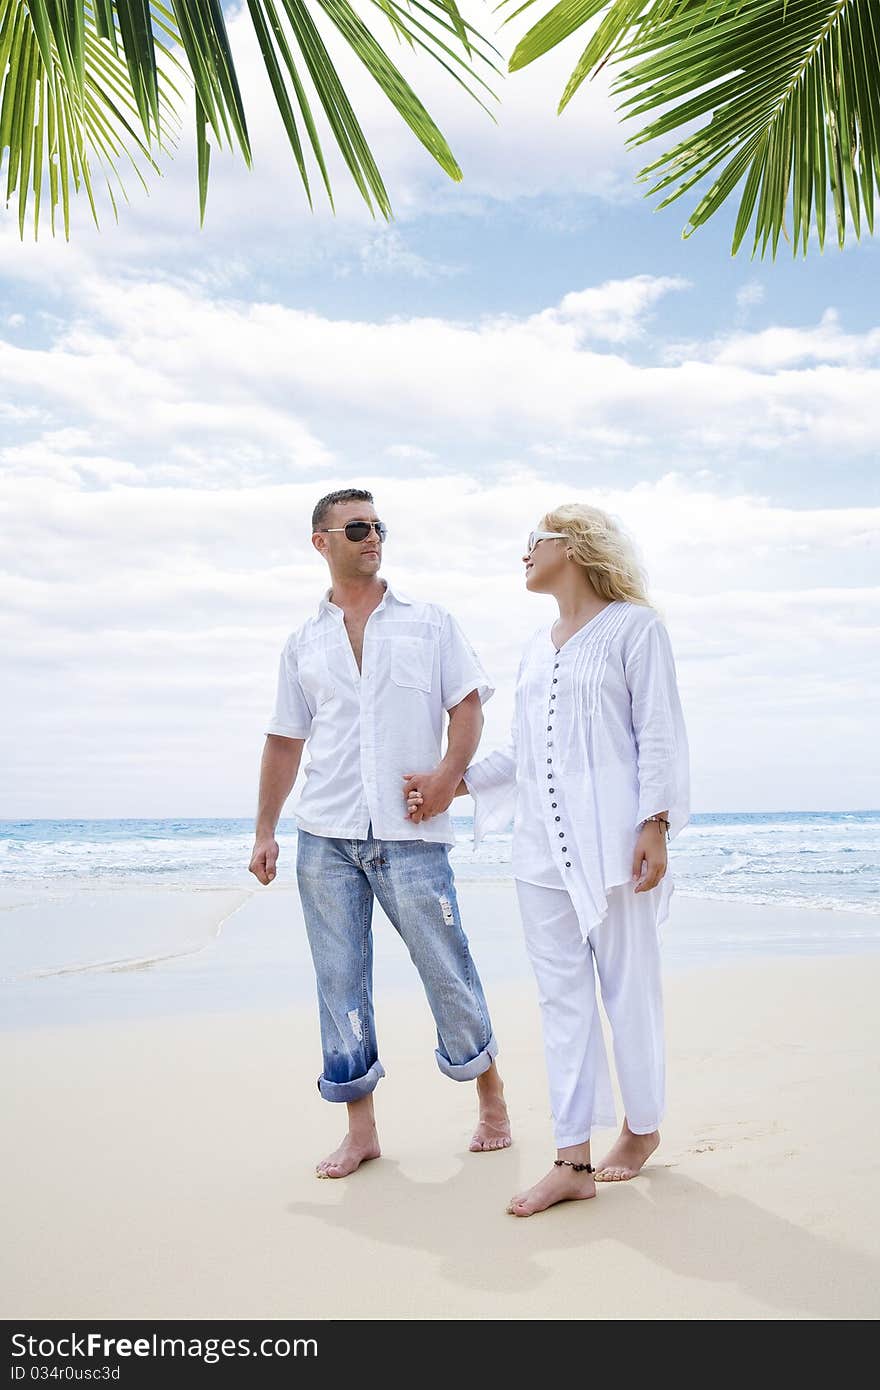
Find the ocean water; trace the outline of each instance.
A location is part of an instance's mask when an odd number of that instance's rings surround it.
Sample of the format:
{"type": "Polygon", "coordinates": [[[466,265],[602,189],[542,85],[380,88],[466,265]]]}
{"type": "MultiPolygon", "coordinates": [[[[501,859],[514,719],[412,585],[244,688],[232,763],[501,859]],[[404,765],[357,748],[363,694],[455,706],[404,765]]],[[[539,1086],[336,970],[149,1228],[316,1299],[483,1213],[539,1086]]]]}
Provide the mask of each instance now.
{"type": "MultiPolygon", "coordinates": [[[[670,847],[670,864],[678,893],[692,897],[880,914],[880,811],[834,812],[717,813],[697,815],[670,847]]],[[[235,889],[255,886],[247,870],[252,844],[252,822],[248,819],[0,821],[0,890],[48,885],[113,888],[127,885],[235,889]]],[[[452,858],[458,879],[505,880],[512,878],[510,833],[487,837],[476,854],[471,846],[472,822],[468,816],[454,819],[457,842],[452,858]]],[[[287,819],[281,825],[278,885],[294,884],[295,825],[287,819]]]]}
{"type": "MultiPolygon", "coordinates": [[[[314,981],[295,883],[295,826],[281,823],[279,873],[271,889],[261,889],[247,871],[253,830],[249,820],[163,820],[0,822],[0,1029],[144,1017],[171,1012],[288,1005],[313,1000],[314,981]]],[[[750,956],[846,954],[880,950],[880,812],[698,815],[669,848],[677,895],[696,900],[674,912],[663,930],[665,969],[721,964],[750,956]]],[[[479,911],[473,897],[465,909],[467,933],[486,982],[531,978],[513,893],[510,834],[492,836],[474,854],[470,819],[456,819],[457,843],[452,854],[462,895],[468,882],[480,885],[479,911]]],[[[376,983],[379,994],[420,988],[404,945],[379,911],[374,922],[376,983]]]]}

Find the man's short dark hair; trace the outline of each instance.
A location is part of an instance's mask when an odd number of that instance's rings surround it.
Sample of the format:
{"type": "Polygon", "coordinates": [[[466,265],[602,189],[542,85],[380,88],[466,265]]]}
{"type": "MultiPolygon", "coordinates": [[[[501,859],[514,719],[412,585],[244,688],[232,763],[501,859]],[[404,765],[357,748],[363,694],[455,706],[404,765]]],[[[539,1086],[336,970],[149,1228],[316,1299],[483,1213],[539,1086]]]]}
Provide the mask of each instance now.
{"type": "Polygon", "coordinates": [[[312,531],[315,532],[319,529],[331,508],[338,503],[353,501],[360,501],[372,504],[374,500],[372,493],[364,489],[348,488],[332,492],[322,497],[313,510],[312,519],[312,531]]]}

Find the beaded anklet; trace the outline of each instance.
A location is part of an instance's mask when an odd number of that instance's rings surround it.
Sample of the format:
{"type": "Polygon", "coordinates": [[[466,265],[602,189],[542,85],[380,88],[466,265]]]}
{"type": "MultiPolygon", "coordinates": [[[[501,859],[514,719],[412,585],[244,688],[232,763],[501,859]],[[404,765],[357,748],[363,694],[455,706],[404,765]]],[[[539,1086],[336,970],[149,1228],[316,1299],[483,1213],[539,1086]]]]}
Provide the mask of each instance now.
{"type": "Polygon", "coordinates": [[[558,1159],[554,1161],[554,1166],[569,1166],[576,1172],[587,1172],[591,1174],[595,1172],[595,1168],[588,1163],[582,1164],[574,1163],[567,1160],[560,1160],[558,1159]]]}

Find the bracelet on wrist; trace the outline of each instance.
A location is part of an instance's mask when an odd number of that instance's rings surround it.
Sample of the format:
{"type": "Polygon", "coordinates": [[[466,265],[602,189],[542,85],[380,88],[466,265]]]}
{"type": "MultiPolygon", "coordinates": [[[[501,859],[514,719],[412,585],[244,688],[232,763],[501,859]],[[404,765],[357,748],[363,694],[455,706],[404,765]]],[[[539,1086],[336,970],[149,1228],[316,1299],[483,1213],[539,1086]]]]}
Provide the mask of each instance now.
{"type": "Polygon", "coordinates": [[[657,824],[663,828],[663,832],[668,836],[669,832],[669,822],[667,818],[659,815],[652,815],[644,820],[641,824],[640,829],[644,829],[649,824],[657,824]]]}

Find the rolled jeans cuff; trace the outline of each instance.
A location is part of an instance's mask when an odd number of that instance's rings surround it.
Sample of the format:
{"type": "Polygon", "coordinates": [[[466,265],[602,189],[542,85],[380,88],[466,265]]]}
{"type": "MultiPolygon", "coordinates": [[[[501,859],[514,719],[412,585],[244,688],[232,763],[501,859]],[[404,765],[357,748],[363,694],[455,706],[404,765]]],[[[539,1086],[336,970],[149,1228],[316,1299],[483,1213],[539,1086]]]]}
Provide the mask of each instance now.
{"type": "Polygon", "coordinates": [[[457,1065],[450,1062],[439,1050],[435,1050],[435,1055],[439,1069],[444,1074],[458,1081],[468,1081],[474,1079],[489,1069],[498,1051],[498,1045],[493,1033],[486,1047],[470,1061],[457,1065]]]}
{"type": "Polygon", "coordinates": [[[318,1078],[318,1090],[323,1098],[331,1102],[356,1102],[372,1092],[385,1073],[380,1061],[376,1061],[365,1075],[347,1082],[337,1083],[328,1081],[322,1076],[318,1078]]]}

